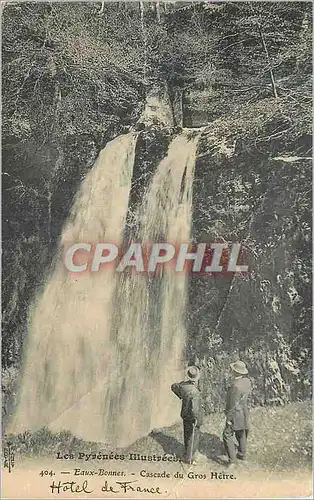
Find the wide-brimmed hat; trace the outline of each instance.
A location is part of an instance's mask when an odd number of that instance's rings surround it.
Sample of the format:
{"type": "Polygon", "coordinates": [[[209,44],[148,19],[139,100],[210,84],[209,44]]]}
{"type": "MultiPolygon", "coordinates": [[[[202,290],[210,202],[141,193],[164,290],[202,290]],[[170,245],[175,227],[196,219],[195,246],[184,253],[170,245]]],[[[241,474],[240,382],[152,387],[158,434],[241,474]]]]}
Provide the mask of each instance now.
{"type": "Polygon", "coordinates": [[[190,380],[198,380],[200,377],[200,370],[195,366],[189,366],[187,370],[187,375],[190,380]]]}
{"type": "Polygon", "coordinates": [[[235,372],[239,374],[244,375],[248,374],[248,369],[247,371],[246,364],[242,361],[239,360],[235,362],[230,364],[231,369],[235,372]]]}

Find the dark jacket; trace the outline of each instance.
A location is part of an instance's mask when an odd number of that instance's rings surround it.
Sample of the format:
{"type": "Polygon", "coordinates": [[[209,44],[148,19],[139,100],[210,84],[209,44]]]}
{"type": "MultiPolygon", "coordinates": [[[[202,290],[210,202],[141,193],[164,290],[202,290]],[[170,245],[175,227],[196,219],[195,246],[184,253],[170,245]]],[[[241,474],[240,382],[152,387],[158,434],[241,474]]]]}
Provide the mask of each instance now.
{"type": "Polygon", "coordinates": [[[230,421],[234,430],[238,430],[249,429],[249,421],[248,398],[251,391],[251,382],[249,378],[245,377],[234,379],[228,390],[226,405],[226,413],[227,421],[230,421]]]}
{"type": "Polygon", "coordinates": [[[181,415],[182,419],[194,422],[196,419],[198,428],[202,425],[204,416],[204,411],[200,392],[195,382],[191,381],[181,381],[183,382],[172,384],[171,389],[182,401],[181,415]]]}

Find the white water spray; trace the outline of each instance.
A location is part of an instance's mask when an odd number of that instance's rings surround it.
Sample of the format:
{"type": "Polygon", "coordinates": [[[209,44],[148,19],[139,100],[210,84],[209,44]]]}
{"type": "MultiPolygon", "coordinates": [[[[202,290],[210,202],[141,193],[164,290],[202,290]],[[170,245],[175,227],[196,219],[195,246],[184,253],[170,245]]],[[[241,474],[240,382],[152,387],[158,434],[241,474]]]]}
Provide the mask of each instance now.
{"type": "MultiPolygon", "coordinates": [[[[127,445],[153,428],[172,424],[178,419],[178,403],[170,391],[170,384],[182,374],[185,336],[184,315],[186,300],[186,277],[165,268],[161,277],[155,277],[123,273],[120,277],[112,268],[96,273],[83,273],[76,277],[68,275],[59,255],[55,270],[32,309],[30,320],[25,368],[22,380],[19,402],[10,431],[36,430],[46,425],[53,431],[68,430],[82,439],[108,443],[113,446],[127,445]]],[[[129,198],[134,160],[136,138],[134,134],[126,134],[109,143],[101,153],[95,165],[83,182],[68,220],[62,233],[62,245],[69,245],[75,242],[113,242],[121,245],[129,198]]],[[[139,219],[139,240],[150,241],[161,238],[174,244],[188,241],[190,234],[193,180],[197,139],[189,139],[183,135],[172,141],[166,158],[159,165],[137,214],[139,219]]]]}

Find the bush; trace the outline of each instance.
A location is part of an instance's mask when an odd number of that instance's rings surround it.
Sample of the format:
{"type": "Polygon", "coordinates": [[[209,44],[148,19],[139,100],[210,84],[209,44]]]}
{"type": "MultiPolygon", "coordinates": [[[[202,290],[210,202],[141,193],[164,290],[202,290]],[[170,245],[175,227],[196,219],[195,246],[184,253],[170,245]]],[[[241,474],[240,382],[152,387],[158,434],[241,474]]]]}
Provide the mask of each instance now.
{"type": "Polygon", "coordinates": [[[7,368],[2,369],[2,414],[3,422],[4,426],[12,410],[14,403],[16,395],[17,387],[19,372],[17,368],[13,365],[7,368]]]}

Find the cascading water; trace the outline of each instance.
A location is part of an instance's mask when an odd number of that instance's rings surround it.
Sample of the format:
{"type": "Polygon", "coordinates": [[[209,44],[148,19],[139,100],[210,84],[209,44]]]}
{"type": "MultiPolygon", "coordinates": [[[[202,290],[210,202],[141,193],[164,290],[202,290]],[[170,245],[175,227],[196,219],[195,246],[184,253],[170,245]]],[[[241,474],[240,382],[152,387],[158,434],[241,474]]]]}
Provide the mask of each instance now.
{"type": "MultiPolygon", "coordinates": [[[[183,359],[186,334],[184,324],[184,316],[186,301],[186,276],[175,272],[168,267],[164,267],[162,275],[158,277],[140,274],[124,274],[117,289],[116,309],[113,320],[112,336],[117,346],[117,369],[111,377],[109,395],[110,413],[119,416],[110,423],[110,432],[119,437],[122,443],[133,441],[150,429],[173,424],[179,417],[179,403],[170,390],[170,384],[183,375],[183,359]]],[[[173,140],[169,148],[167,156],[159,165],[142,203],[137,210],[139,225],[138,233],[132,236],[141,242],[164,241],[174,244],[188,241],[190,234],[192,199],[192,185],[193,181],[197,139],[188,140],[186,136],[182,135],[173,140]]]]}
{"type": "MultiPolygon", "coordinates": [[[[55,271],[34,308],[31,318],[26,363],[19,404],[12,427],[13,432],[41,427],[47,425],[53,430],[68,430],[86,440],[100,441],[117,446],[126,446],[153,428],[172,424],[178,419],[178,402],[170,390],[171,383],[182,375],[185,336],[184,315],[186,300],[186,277],[164,266],[161,276],[127,273],[117,274],[112,268],[96,273],[82,273],[78,277],[68,276],[62,264],[57,264],[55,271]]],[[[121,243],[131,184],[136,137],[132,133],[119,137],[107,145],[83,183],[62,236],[63,243],[84,242],[110,242],[121,243]]],[[[190,234],[193,181],[197,139],[181,135],[171,142],[167,156],[159,165],[137,213],[139,231],[133,237],[142,242],[161,240],[173,243],[188,242],[190,234]]]]}
{"type": "Polygon", "coordinates": [[[97,273],[85,272],[76,277],[70,276],[62,261],[62,248],[77,242],[121,242],[127,209],[134,162],[136,139],[136,134],[125,134],[110,142],[100,154],[93,168],[88,174],[82,184],[68,220],[62,233],[61,247],[55,269],[42,294],[34,305],[30,316],[27,352],[18,406],[10,430],[15,433],[26,429],[34,430],[46,425],[55,430],[69,429],[76,435],[92,440],[103,438],[104,423],[103,404],[104,390],[98,383],[106,379],[111,359],[109,338],[110,314],[112,307],[112,296],[115,288],[116,276],[112,269],[97,273]],[[95,415],[95,410],[101,413],[95,415]]]}

